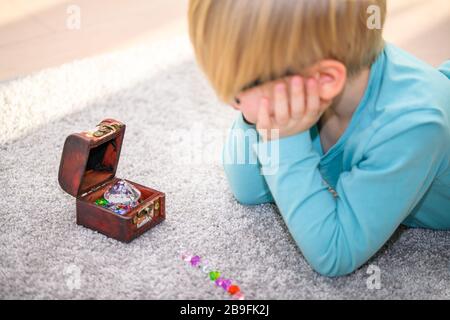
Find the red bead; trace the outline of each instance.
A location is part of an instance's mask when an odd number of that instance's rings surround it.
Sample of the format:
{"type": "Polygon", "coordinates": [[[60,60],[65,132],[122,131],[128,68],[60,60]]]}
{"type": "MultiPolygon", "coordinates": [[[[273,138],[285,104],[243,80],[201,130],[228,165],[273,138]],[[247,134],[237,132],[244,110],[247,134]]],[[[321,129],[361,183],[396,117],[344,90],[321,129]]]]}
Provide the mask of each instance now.
{"type": "Polygon", "coordinates": [[[233,295],[239,292],[240,290],[239,286],[235,285],[232,285],[228,288],[228,292],[232,295],[233,295]]]}

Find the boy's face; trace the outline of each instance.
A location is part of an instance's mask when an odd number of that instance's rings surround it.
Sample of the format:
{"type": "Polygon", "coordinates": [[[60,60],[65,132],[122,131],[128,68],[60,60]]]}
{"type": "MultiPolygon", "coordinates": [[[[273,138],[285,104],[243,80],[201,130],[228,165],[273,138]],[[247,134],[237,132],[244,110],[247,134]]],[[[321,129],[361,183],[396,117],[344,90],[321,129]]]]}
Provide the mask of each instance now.
{"type": "MultiPolygon", "coordinates": [[[[231,104],[233,108],[240,111],[248,122],[256,125],[261,102],[265,97],[270,101],[269,106],[269,112],[273,114],[273,110],[275,86],[281,83],[285,83],[286,92],[288,99],[291,97],[291,86],[293,77],[298,76],[302,77],[305,86],[307,80],[317,80],[318,89],[317,93],[320,99],[320,105],[331,105],[337,96],[341,95],[347,82],[347,69],[342,63],[336,60],[327,59],[320,61],[308,68],[301,74],[279,78],[275,80],[266,82],[241,92],[235,97],[236,101],[231,104]]],[[[356,83],[362,83],[367,84],[370,68],[366,68],[354,81],[356,83]]],[[[309,93],[305,91],[304,94],[306,95],[309,93]]],[[[305,96],[302,98],[306,99],[309,98],[305,96]]]]}

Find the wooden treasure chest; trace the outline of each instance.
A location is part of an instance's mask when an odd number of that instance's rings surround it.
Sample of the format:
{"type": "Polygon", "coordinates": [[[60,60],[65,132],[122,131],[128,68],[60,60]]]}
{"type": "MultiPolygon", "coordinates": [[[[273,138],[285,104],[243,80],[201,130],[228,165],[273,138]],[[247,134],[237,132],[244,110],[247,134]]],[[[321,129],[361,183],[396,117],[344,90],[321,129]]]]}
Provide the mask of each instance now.
{"type": "Polygon", "coordinates": [[[66,139],[63,149],[58,178],[59,183],[63,190],[76,198],[76,222],[79,224],[118,240],[125,242],[129,242],[161,222],[165,219],[165,194],[161,192],[125,179],[120,179],[115,176],[118,164],[126,126],[121,122],[111,119],[104,119],[92,133],[87,131],[69,135],[66,139]]]}

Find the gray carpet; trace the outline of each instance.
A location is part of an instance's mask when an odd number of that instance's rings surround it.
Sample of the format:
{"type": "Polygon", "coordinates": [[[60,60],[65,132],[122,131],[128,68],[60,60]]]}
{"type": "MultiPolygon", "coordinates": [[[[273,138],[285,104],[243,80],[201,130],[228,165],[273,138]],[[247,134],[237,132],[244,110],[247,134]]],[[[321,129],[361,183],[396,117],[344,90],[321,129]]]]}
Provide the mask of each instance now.
{"type": "Polygon", "coordinates": [[[217,101],[195,64],[186,39],[182,38],[165,43],[145,45],[120,52],[75,62],[0,85],[0,299],[230,299],[229,295],[212,284],[201,271],[186,266],[179,256],[183,250],[198,254],[239,285],[247,299],[376,299],[420,299],[450,299],[450,232],[400,229],[383,249],[367,264],[349,276],[333,279],[323,277],[312,271],[296,247],[274,205],[247,207],[237,204],[229,191],[219,159],[224,136],[236,113],[217,101]],[[166,192],[167,199],[167,220],[130,244],[124,244],[77,225],[75,221],[75,200],[61,190],[56,179],[64,138],[71,133],[91,128],[106,116],[120,119],[128,125],[117,175],[166,192]],[[367,288],[369,263],[380,268],[381,289],[367,288]],[[198,141],[194,138],[201,132],[209,133],[198,141]]]}

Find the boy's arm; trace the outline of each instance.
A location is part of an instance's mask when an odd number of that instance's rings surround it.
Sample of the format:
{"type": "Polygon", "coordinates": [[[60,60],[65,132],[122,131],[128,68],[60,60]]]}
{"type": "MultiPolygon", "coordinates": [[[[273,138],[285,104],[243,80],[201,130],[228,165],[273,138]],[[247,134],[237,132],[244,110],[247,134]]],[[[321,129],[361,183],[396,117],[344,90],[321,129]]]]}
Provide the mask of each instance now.
{"type": "Polygon", "coordinates": [[[444,62],[438,69],[441,73],[443,73],[446,77],[450,79],[450,60],[448,60],[444,62]]]}
{"type": "Polygon", "coordinates": [[[312,147],[311,138],[308,131],[276,141],[260,142],[258,146],[258,156],[264,169],[274,174],[266,176],[266,180],[278,207],[294,239],[305,257],[315,270],[324,275],[336,276],[350,273],[367,261],[390,237],[424,195],[445,160],[445,153],[450,144],[449,134],[441,115],[426,117],[420,112],[415,118],[405,117],[386,124],[382,129],[374,133],[366,148],[362,161],[354,165],[351,170],[341,174],[336,186],[337,198],[333,197],[324,184],[318,168],[320,156],[312,147]],[[267,145],[279,142],[279,156],[273,154],[263,155],[263,150],[277,150],[267,145]]]}
{"type": "Polygon", "coordinates": [[[255,153],[253,151],[252,146],[260,140],[254,125],[247,124],[244,120],[241,113],[234,123],[230,131],[224,146],[223,153],[223,163],[225,172],[232,191],[237,200],[242,204],[251,205],[273,202],[272,196],[263,176],[260,172],[260,165],[255,153]]]}

